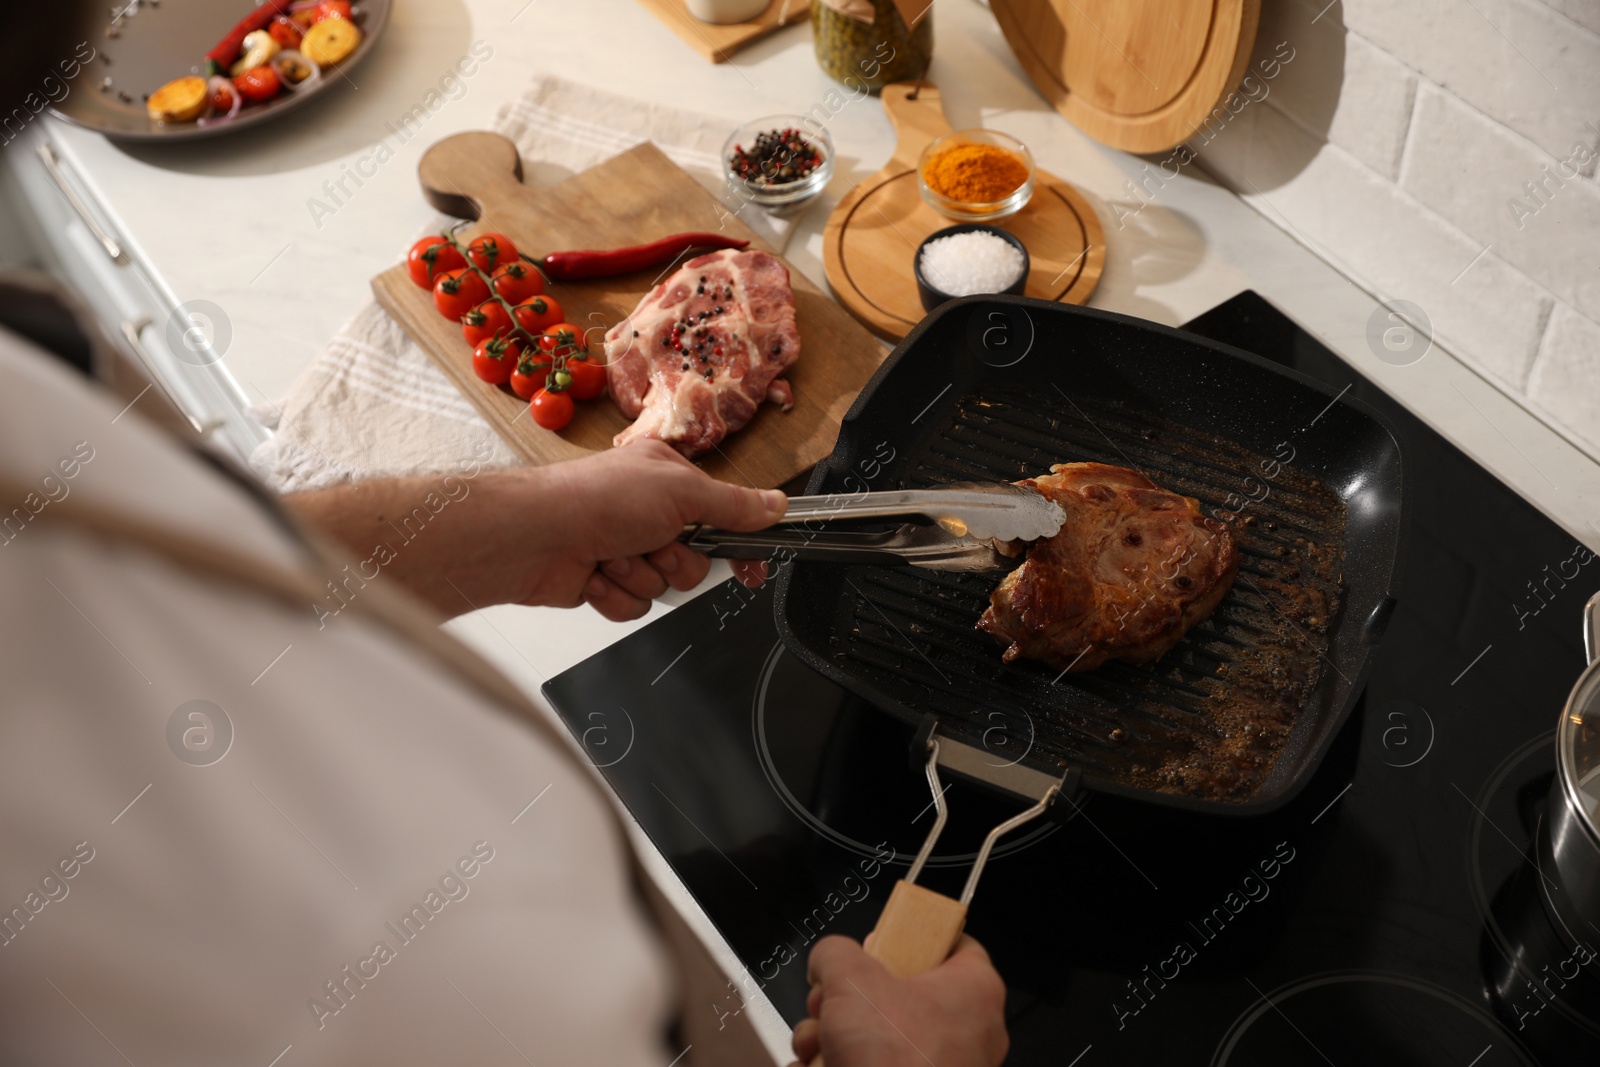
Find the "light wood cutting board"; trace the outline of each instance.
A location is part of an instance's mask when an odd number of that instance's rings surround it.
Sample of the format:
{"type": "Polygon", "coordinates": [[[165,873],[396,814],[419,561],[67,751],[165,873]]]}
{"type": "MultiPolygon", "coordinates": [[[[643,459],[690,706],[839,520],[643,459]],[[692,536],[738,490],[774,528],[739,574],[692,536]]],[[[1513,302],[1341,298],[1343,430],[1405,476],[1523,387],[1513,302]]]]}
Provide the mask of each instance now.
{"type": "MultiPolygon", "coordinates": [[[[489,132],[454,134],[431,147],[417,166],[425,197],[435,208],[458,217],[482,220],[459,239],[489,228],[503,233],[534,258],[551,251],[624,247],[681,232],[720,230],[751,241],[751,248],[772,250],[654,145],[645,143],[550,187],[524,187],[517,150],[509,140],[489,132]]],[[[788,413],[766,402],[749,424],[700,461],[707,473],[731,482],[771,489],[793,479],[831,452],[844,413],[886,355],[885,348],[805,276],[790,267],[802,353],[786,376],[793,386],[795,405],[788,413]]],[[[629,423],[606,397],[579,402],[571,425],[558,433],[539,428],[527,414],[528,403],[475,377],[459,324],[439,316],[429,292],[412,283],[402,263],[371,280],[375,297],[523,460],[534,465],[579,457],[612,447],[612,437],[629,423]]],[[[606,279],[552,284],[549,290],[575,325],[608,328],[628,314],[668,270],[654,270],[606,279]]],[[[603,328],[589,334],[598,343],[603,328]]]]}
{"type": "MultiPolygon", "coordinates": [[[[877,334],[897,342],[926,315],[916,288],[913,262],[917,246],[935,231],[958,223],[929,207],[919,194],[917,169],[921,152],[932,140],[953,131],[944,114],[939,89],[925,80],[918,86],[906,81],[885,86],[880,97],[898,136],[890,161],[876,174],[860,183],[838,203],[824,231],[825,271],[835,295],[849,311],[877,334]]],[[[1034,196],[1022,211],[994,223],[1022,240],[1030,255],[1030,271],[1023,295],[1073,304],[1085,303],[1096,288],[1104,266],[1105,238],[1094,209],[1072,185],[1043,170],[1037,171],[1034,196]]]]}
{"type": "Polygon", "coordinates": [[[992,8],[1005,37],[1036,87],[1067,119],[1098,141],[1129,152],[1152,153],[1174,148],[1200,129],[1242,77],[1254,44],[1261,0],[993,0],[992,8]]]}

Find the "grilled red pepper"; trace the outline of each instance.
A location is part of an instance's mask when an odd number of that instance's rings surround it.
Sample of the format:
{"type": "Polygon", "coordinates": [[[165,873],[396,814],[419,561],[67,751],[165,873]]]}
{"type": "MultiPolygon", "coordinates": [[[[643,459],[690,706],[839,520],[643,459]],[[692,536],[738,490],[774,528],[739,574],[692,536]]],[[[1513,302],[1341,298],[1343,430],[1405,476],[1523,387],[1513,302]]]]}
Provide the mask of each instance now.
{"type": "Polygon", "coordinates": [[[539,264],[551,280],[569,281],[606,277],[629,273],[668,263],[692,248],[723,249],[743,249],[749,244],[748,240],[738,239],[719,233],[698,232],[673,235],[648,244],[611,250],[582,250],[548,253],[539,264]]]}
{"type": "Polygon", "coordinates": [[[267,0],[246,15],[206,56],[208,74],[223,74],[238,59],[243,40],[248,33],[267,27],[275,17],[287,12],[292,0],[267,0]]]}

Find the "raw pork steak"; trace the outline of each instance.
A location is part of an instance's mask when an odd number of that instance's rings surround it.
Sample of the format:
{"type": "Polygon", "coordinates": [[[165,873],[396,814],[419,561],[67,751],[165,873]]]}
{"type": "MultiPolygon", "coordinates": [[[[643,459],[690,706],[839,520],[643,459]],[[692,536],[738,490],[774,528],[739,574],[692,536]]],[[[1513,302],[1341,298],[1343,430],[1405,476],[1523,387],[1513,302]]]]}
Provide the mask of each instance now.
{"type": "Polygon", "coordinates": [[[1238,570],[1239,554],[1229,527],[1200,513],[1197,501],[1160,488],[1134,470],[1098,463],[1054,464],[1051,474],[1019,482],[1061,505],[1067,518],[1057,535],[1029,547],[1026,562],[1001,581],[977,627],[1008,645],[1002,659],[1009,663],[1022,656],[1040,660],[1064,671],[1088,671],[1113,658],[1138,663],[1154,662],[1170,650],[1191,627],[1208,616],[1229,589],[1238,570]]]}
{"type": "Polygon", "coordinates": [[[801,348],[787,266],[772,255],[758,251],[723,250],[692,259],[645,298],[635,311],[605,335],[610,393],[618,408],[635,422],[613,438],[616,446],[644,437],[660,439],[690,458],[711,449],[750,421],[764,398],[789,409],[794,401],[789,384],[779,376],[797,360],[801,348]]]}

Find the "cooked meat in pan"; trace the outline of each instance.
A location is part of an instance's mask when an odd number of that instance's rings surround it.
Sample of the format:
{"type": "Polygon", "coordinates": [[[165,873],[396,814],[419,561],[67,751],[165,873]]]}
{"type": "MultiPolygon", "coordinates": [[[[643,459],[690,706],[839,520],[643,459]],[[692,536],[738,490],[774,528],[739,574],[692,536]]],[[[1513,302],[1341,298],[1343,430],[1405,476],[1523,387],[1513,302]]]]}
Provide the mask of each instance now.
{"type": "Polygon", "coordinates": [[[1231,587],[1240,559],[1231,530],[1222,523],[1201,514],[1197,501],[1160,488],[1136,471],[1106,464],[1085,462],[1053,465],[1050,474],[1018,482],[1045,495],[1062,506],[1067,518],[1059,533],[1028,548],[1026,561],[1002,580],[977,626],[1008,646],[1002,657],[1007,664],[1025,656],[1065,671],[1088,671],[1112,659],[1149,664],[1171,650],[1189,629],[1209,615],[1231,587]]]}

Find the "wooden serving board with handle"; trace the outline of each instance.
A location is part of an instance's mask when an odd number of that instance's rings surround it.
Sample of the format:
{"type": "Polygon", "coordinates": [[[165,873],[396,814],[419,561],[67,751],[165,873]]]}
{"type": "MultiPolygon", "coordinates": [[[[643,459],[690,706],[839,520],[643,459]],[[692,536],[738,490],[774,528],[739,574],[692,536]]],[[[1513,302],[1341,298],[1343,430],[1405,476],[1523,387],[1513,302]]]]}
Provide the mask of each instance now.
{"type": "Polygon", "coordinates": [[[654,13],[694,50],[713,63],[722,63],[742,48],[783,27],[808,18],[810,13],[810,0],[772,0],[764,11],[748,21],[728,24],[717,24],[701,21],[690,13],[684,0],[641,0],[642,5],[654,13]]]}
{"type": "MultiPolygon", "coordinates": [[[[464,243],[475,232],[491,229],[503,233],[535,259],[550,251],[625,247],[681,232],[721,231],[750,240],[752,249],[772,250],[652,143],[642,144],[548,188],[524,187],[516,146],[496,133],[472,132],[450,136],[431,147],[418,164],[419,178],[428,202],[445,213],[480,221],[457,237],[464,243]]],[[[706,472],[728,481],[765,488],[779,487],[809,469],[832,450],[843,415],[887,353],[884,347],[806,277],[790,267],[802,353],[787,375],[796,400],[788,413],[765,401],[750,423],[700,460],[706,472]]],[[[542,429],[529,417],[527,401],[475,377],[459,323],[441,317],[429,292],[412,283],[402,263],[372,279],[376,298],[522,459],[533,465],[577,458],[612,447],[612,437],[629,424],[607,397],[579,402],[572,423],[559,433],[542,429]]],[[[589,281],[554,283],[548,288],[571,322],[587,330],[592,349],[603,358],[603,332],[628,314],[673,267],[589,281]]]]}
{"type": "MultiPolygon", "coordinates": [[[[897,145],[887,165],[846,194],[830,217],[823,232],[826,276],[838,300],[863,323],[884,338],[899,341],[925,316],[915,282],[913,261],[918,245],[934,231],[959,223],[926,205],[918,190],[918,164],[921,153],[932,140],[951,132],[936,85],[906,82],[887,85],[880,96],[897,134],[897,145]]],[[[994,223],[1019,237],[1028,249],[1031,267],[1025,289],[1026,296],[1077,304],[1089,300],[1104,268],[1105,238],[1095,211],[1074,187],[1040,168],[1031,202],[1017,213],[994,223]]]]}

